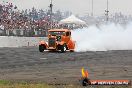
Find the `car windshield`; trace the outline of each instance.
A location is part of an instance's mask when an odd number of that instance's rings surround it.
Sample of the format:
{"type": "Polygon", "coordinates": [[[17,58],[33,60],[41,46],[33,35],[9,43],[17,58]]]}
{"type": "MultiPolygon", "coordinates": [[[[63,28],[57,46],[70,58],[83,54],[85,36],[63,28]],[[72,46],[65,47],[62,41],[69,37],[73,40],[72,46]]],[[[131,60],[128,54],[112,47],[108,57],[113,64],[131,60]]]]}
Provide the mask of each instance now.
{"type": "Polygon", "coordinates": [[[49,33],[49,34],[54,35],[65,35],[65,32],[61,31],[52,31],[50,32],[49,33]]]}

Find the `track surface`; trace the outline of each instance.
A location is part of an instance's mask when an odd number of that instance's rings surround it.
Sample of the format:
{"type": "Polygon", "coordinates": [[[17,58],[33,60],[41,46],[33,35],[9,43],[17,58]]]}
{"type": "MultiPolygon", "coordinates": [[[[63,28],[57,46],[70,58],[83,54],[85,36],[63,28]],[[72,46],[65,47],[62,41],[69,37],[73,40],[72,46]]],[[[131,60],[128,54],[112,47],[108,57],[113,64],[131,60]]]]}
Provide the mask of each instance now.
{"type": "Polygon", "coordinates": [[[48,52],[48,51],[41,53],[38,51],[38,47],[25,47],[21,48],[0,48],[0,79],[13,80],[21,80],[38,81],[42,81],[47,83],[56,84],[61,84],[78,83],[81,76],[81,68],[83,67],[89,71],[89,78],[92,79],[128,79],[132,80],[132,52],[131,50],[121,51],[115,51],[95,52],[90,51],[86,52],[74,52],[72,53],[68,52],[64,53],[54,52],[48,52]]]}

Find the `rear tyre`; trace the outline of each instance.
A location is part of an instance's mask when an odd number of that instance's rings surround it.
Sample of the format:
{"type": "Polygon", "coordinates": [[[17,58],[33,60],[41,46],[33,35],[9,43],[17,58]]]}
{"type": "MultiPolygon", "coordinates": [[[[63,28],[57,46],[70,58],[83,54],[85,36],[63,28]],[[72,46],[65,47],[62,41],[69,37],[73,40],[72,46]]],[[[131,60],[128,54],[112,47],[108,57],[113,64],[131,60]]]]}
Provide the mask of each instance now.
{"type": "Polygon", "coordinates": [[[70,52],[74,52],[74,50],[70,50],[70,52]]]}
{"type": "Polygon", "coordinates": [[[85,86],[91,85],[91,83],[89,79],[88,78],[84,78],[82,81],[82,85],[85,86]]]}
{"type": "Polygon", "coordinates": [[[62,53],[66,52],[67,47],[66,47],[65,43],[63,46],[62,44],[60,48],[61,52],[62,53]]]}
{"type": "Polygon", "coordinates": [[[47,48],[43,45],[39,45],[39,51],[42,52],[47,48]]]}

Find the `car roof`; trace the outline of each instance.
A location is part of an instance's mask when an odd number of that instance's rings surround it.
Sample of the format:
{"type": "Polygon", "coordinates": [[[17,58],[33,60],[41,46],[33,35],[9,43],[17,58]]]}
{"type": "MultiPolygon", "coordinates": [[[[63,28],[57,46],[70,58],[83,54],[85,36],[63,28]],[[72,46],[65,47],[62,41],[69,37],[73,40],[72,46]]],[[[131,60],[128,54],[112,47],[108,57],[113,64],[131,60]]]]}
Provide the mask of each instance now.
{"type": "Polygon", "coordinates": [[[59,31],[66,32],[71,30],[67,29],[51,29],[47,31],[50,31],[48,32],[57,31],[55,32],[59,31]]]}

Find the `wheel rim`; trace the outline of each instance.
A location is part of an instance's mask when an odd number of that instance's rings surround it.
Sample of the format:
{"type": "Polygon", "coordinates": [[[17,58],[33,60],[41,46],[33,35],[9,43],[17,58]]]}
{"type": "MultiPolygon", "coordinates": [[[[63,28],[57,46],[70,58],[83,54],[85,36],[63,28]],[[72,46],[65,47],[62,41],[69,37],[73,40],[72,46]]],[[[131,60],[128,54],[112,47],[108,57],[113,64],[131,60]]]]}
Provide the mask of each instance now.
{"type": "Polygon", "coordinates": [[[64,45],[64,51],[66,51],[66,47],[64,45]]]}

